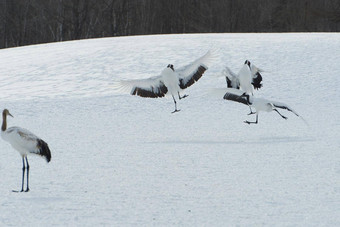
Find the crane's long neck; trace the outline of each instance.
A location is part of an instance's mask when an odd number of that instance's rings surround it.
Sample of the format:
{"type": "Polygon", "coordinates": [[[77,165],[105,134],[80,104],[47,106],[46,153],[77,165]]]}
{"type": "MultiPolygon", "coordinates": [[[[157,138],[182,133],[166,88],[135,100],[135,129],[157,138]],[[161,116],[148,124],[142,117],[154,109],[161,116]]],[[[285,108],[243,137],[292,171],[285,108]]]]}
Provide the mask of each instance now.
{"type": "Polygon", "coordinates": [[[3,120],[1,129],[2,131],[6,131],[7,127],[7,117],[6,113],[3,113],[3,120]]]}

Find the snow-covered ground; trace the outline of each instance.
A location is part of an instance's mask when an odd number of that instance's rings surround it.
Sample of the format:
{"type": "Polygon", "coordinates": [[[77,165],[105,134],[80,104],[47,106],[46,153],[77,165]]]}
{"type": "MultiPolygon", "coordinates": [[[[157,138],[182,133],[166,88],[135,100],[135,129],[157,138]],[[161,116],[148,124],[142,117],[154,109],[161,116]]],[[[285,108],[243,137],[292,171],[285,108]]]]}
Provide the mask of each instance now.
{"type": "Polygon", "coordinates": [[[340,69],[340,34],[208,34],[141,36],[84,40],[6,49],[0,50],[0,109],[8,108],[15,118],[9,118],[9,126],[19,126],[29,129],[48,143],[52,152],[52,160],[48,164],[40,157],[30,157],[30,193],[13,193],[11,189],[19,189],[21,185],[22,162],[17,152],[4,141],[0,140],[0,226],[45,226],[49,225],[84,226],[104,225],[111,226],[148,226],[152,225],[207,226],[340,226],[340,154],[340,103],[339,99],[340,69]],[[221,61],[212,66],[198,82],[184,92],[190,96],[178,102],[180,113],[170,114],[174,107],[172,98],[156,99],[145,99],[115,92],[110,85],[116,80],[157,76],[170,62],[176,66],[183,66],[201,56],[210,48],[220,49],[221,61]],[[246,116],[249,110],[247,106],[210,96],[208,91],[212,88],[226,86],[223,78],[217,76],[227,64],[233,71],[238,71],[246,59],[268,72],[263,73],[264,87],[254,95],[286,103],[303,116],[309,125],[290,112],[281,111],[289,120],[284,120],[275,112],[259,114],[259,125],[245,125],[244,120],[253,120],[255,116],[246,116]]]}

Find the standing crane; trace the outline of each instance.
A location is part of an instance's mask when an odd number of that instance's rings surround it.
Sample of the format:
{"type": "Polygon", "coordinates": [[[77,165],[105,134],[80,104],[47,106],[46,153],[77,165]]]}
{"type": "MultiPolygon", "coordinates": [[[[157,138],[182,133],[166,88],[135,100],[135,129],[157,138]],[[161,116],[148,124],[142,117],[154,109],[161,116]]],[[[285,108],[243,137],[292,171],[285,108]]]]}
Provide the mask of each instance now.
{"type": "MultiPolygon", "coordinates": [[[[20,192],[28,192],[29,190],[29,168],[30,168],[27,157],[28,154],[34,154],[39,155],[45,157],[47,162],[50,162],[51,158],[51,153],[47,143],[26,129],[18,127],[13,127],[7,128],[7,116],[13,117],[7,109],[4,109],[2,114],[3,120],[1,130],[1,136],[5,141],[9,142],[14,149],[18,151],[22,158],[23,165],[22,172],[22,187],[20,192]],[[24,184],[25,170],[27,170],[27,176],[26,174],[27,181],[26,190],[24,191],[24,184]],[[26,161],[26,166],[25,164],[26,161]]],[[[14,192],[18,192],[20,191],[13,191],[14,192]]]]}

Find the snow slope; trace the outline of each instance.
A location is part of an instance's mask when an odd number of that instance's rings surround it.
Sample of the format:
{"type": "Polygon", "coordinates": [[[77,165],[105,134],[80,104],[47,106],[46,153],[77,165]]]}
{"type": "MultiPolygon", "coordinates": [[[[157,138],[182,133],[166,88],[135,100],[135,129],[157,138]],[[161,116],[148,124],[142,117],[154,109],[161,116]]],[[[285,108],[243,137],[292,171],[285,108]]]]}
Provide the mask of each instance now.
{"type": "Polygon", "coordinates": [[[340,206],[339,196],[340,102],[338,97],[340,80],[340,33],[292,33],[288,34],[207,34],[140,36],[84,40],[31,46],[0,50],[0,109],[8,108],[13,115],[8,124],[27,128],[48,142],[52,152],[52,161],[48,164],[39,157],[30,157],[30,193],[14,193],[10,190],[21,188],[21,157],[6,141],[0,141],[0,226],[42,226],[51,225],[84,226],[102,225],[113,226],[148,226],[152,225],[207,226],[340,226],[339,214],[340,206]],[[145,99],[116,92],[110,87],[115,80],[157,76],[169,64],[183,66],[201,56],[210,48],[220,48],[221,60],[208,70],[198,82],[184,92],[190,96],[178,102],[180,113],[172,114],[173,99],[145,99]],[[227,64],[234,71],[238,71],[246,59],[268,72],[263,74],[263,86],[255,95],[287,103],[305,118],[309,126],[290,112],[281,111],[289,120],[285,120],[275,113],[260,113],[258,125],[245,125],[244,120],[253,120],[255,116],[246,116],[249,110],[247,106],[209,96],[208,89],[226,86],[224,79],[217,76],[227,64]]]}

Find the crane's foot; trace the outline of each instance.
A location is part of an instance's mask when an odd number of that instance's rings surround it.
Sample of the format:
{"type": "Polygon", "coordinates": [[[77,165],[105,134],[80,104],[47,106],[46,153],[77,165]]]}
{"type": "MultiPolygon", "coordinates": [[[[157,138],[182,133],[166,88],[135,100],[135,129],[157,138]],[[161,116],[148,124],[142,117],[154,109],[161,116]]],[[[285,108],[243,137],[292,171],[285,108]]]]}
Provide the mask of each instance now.
{"type": "Polygon", "coordinates": [[[183,95],[182,97],[180,96],[179,95],[179,99],[183,99],[189,96],[190,95],[185,95],[187,94],[183,95]]]}
{"type": "Polygon", "coordinates": [[[256,112],[250,111],[252,112],[248,113],[248,115],[256,114],[256,112]]]}
{"type": "Polygon", "coordinates": [[[170,113],[175,113],[181,111],[177,109],[176,109],[172,112],[170,113]]]}
{"type": "Polygon", "coordinates": [[[17,193],[22,192],[26,192],[28,191],[20,190],[22,191],[15,190],[13,190],[11,191],[17,193]]]}
{"type": "Polygon", "coordinates": [[[251,124],[257,124],[259,122],[254,122],[244,121],[244,123],[246,123],[250,125],[251,124]]]}

